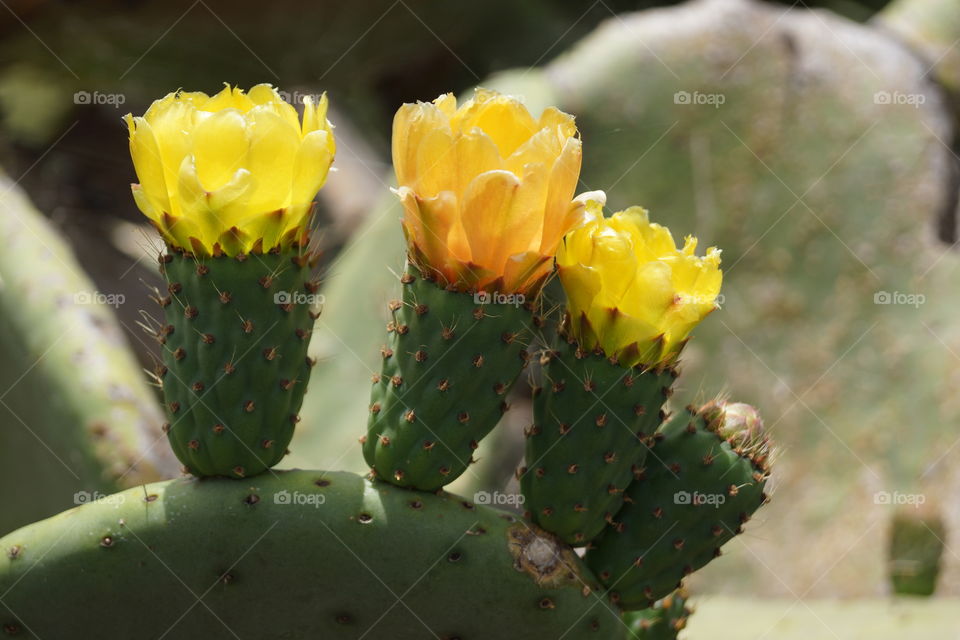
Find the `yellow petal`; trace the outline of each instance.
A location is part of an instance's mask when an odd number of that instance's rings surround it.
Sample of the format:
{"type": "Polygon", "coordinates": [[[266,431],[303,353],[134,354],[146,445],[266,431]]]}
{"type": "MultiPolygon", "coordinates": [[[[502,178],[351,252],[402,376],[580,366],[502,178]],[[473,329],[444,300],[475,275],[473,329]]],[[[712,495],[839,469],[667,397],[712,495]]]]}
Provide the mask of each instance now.
{"type": "Polygon", "coordinates": [[[221,188],[232,179],[237,170],[244,166],[250,144],[247,131],[247,121],[239,111],[234,109],[227,109],[200,117],[192,132],[193,152],[199,180],[205,191],[214,191],[221,188]]]}
{"type": "Polygon", "coordinates": [[[254,177],[255,187],[248,203],[251,213],[269,213],[286,206],[289,202],[296,155],[299,145],[299,132],[281,117],[262,107],[256,107],[248,113],[250,143],[246,167],[254,177]]]}
{"type": "Polygon", "coordinates": [[[503,157],[509,156],[522,144],[537,132],[540,127],[523,104],[515,99],[483,90],[478,89],[473,100],[469,101],[462,106],[451,120],[452,126],[462,132],[467,132],[475,128],[479,128],[492,138],[503,157]]]}
{"type": "Polygon", "coordinates": [[[418,103],[414,104],[404,104],[396,113],[393,124],[392,151],[393,162],[399,186],[414,186],[417,180],[416,173],[421,142],[428,133],[440,130],[451,133],[447,116],[433,104],[418,103]]]}
{"type": "Polygon", "coordinates": [[[571,138],[566,141],[560,154],[550,172],[545,208],[545,220],[540,249],[545,253],[551,254],[555,252],[561,238],[569,231],[582,222],[584,209],[578,203],[571,206],[580,175],[582,153],[580,139],[571,138]]]}
{"type": "Polygon", "coordinates": [[[495,269],[504,263],[508,254],[503,253],[502,241],[525,222],[514,217],[514,199],[520,187],[520,181],[513,173],[499,170],[481,174],[474,179],[464,193],[464,200],[462,204],[462,221],[470,249],[471,258],[474,263],[488,268],[495,269]]]}
{"type": "Polygon", "coordinates": [[[413,190],[407,187],[400,187],[397,191],[404,209],[404,226],[419,249],[436,269],[446,271],[447,263],[446,257],[450,252],[449,243],[452,229],[456,220],[457,204],[454,195],[449,192],[442,192],[433,198],[420,199],[413,190]]]}
{"type": "Polygon", "coordinates": [[[311,202],[326,181],[330,167],[333,161],[333,154],[331,153],[329,141],[332,137],[325,130],[316,130],[307,134],[296,152],[291,193],[291,205],[302,205],[311,202]]]}
{"type": "MultiPolygon", "coordinates": [[[[131,155],[140,185],[139,206],[142,199],[145,205],[149,201],[149,208],[161,212],[171,212],[171,207],[165,173],[159,147],[150,125],[144,118],[135,118],[127,115],[127,122],[130,133],[129,142],[131,155]]],[[[147,211],[141,205],[141,209],[146,215],[147,211]]]]}

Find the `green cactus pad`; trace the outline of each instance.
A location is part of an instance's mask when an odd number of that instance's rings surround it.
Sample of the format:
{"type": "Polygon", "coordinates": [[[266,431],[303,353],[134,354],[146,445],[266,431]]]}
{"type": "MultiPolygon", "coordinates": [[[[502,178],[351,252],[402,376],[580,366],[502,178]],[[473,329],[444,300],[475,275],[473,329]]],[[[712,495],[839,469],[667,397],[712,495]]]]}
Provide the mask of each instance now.
{"type": "Polygon", "coordinates": [[[526,347],[532,334],[532,314],[520,304],[500,303],[489,296],[484,304],[482,295],[444,290],[422,276],[412,264],[401,279],[403,286],[402,300],[389,303],[393,319],[388,325],[389,341],[382,349],[383,362],[381,374],[374,376],[368,430],[363,445],[364,457],[377,476],[399,486],[431,491],[449,484],[465,471],[480,440],[494,428],[507,407],[506,397],[527,362],[526,347]]]}
{"type": "Polygon", "coordinates": [[[292,250],[275,254],[199,259],[184,254],[168,253],[160,259],[168,284],[168,295],[159,298],[166,320],[156,333],[164,348],[161,376],[169,424],[166,428],[173,451],[193,475],[243,477],[258,474],[281,460],[291,439],[312,366],[306,355],[313,322],[312,301],[316,285],[311,280],[309,257],[292,250]]]}
{"type": "Polygon", "coordinates": [[[526,466],[518,472],[529,516],[540,526],[572,545],[586,544],[599,534],[623,504],[623,492],[643,467],[649,441],[660,422],[662,405],[669,394],[676,373],[673,369],[650,370],[624,368],[600,354],[585,354],[574,344],[561,339],[543,369],[543,384],[534,399],[534,424],[527,432],[526,466]]]}
{"type": "Polygon", "coordinates": [[[612,599],[626,610],[646,608],[678,587],[683,577],[707,564],[720,553],[720,547],[742,530],[742,525],[767,499],[763,489],[769,473],[769,443],[755,414],[746,418],[740,409],[747,405],[734,405],[727,418],[723,403],[711,403],[698,410],[689,408],[669,420],[659,431],[647,460],[646,473],[627,488],[624,506],[586,554],[586,562],[608,589],[612,599]]]}
{"type": "Polygon", "coordinates": [[[639,611],[628,612],[624,614],[623,622],[628,626],[631,640],[676,640],[680,631],[686,627],[687,621],[692,612],[688,605],[688,597],[684,589],[679,589],[655,603],[652,607],[639,611]]]}
{"type": "Polygon", "coordinates": [[[889,541],[888,571],[892,589],[895,594],[902,595],[931,596],[935,593],[944,547],[944,540],[947,536],[946,529],[940,514],[929,508],[908,507],[899,509],[894,515],[891,525],[889,541]]]}
{"type": "Polygon", "coordinates": [[[265,473],[243,481],[214,478],[174,480],[131,489],[18,530],[0,540],[0,628],[19,638],[95,638],[102,640],[139,638],[268,639],[419,640],[425,638],[476,640],[548,638],[609,640],[625,636],[617,609],[604,599],[589,572],[571,550],[510,514],[471,503],[453,495],[416,493],[345,472],[290,471],[265,473]]]}

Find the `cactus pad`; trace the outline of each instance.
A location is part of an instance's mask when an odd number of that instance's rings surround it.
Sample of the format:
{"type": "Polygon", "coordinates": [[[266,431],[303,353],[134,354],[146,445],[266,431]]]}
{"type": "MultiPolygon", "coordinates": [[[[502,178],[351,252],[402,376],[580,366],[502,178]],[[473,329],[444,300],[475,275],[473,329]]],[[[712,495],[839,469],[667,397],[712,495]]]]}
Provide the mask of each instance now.
{"type": "Polygon", "coordinates": [[[95,638],[102,640],[138,638],[271,639],[413,640],[424,638],[476,640],[526,640],[531,638],[616,639],[626,635],[616,608],[604,599],[591,575],[572,551],[506,512],[472,504],[454,495],[415,493],[345,472],[289,471],[263,474],[243,481],[216,478],[184,479],[147,485],[91,503],[13,532],[1,540],[0,628],[19,638],[95,638]]]}
{"type": "Polygon", "coordinates": [[[442,289],[410,265],[402,278],[403,299],[389,303],[393,320],[388,324],[389,342],[382,349],[383,363],[381,373],[374,376],[368,430],[363,447],[365,459],[377,476],[399,486],[433,491],[455,480],[465,471],[480,440],[494,428],[507,407],[506,396],[526,364],[532,317],[528,310],[517,304],[482,303],[490,294],[461,293],[442,289]]]}
{"type": "Polygon", "coordinates": [[[191,474],[242,477],[258,474],[281,460],[291,439],[310,373],[307,351],[313,321],[311,303],[315,285],[311,280],[309,259],[293,250],[274,254],[198,259],[182,253],[168,253],[160,259],[168,284],[168,294],[159,299],[166,320],[156,333],[164,348],[163,365],[160,369],[169,424],[165,426],[172,449],[191,474]]]}
{"type": "Polygon", "coordinates": [[[623,504],[623,492],[643,467],[649,441],[660,422],[660,411],[676,374],[672,369],[646,370],[640,367],[625,368],[597,353],[586,353],[562,338],[544,366],[544,380],[534,400],[534,423],[527,433],[526,467],[520,470],[521,485],[530,519],[568,543],[576,545],[586,544],[601,532],[623,504]]]}
{"type": "Polygon", "coordinates": [[[770,446],[755,411],[749,405],[710,403],[698,410],[690,408],[669,420],[657,434],[644,477],[630,484],[623,507],[586,554],[587,563],[610,592],[611,598],[626,610],[646,608],[678,587],[683,577],[707,564],[720,553],[720,547],[742,530],[742,526],[767,499],[763,491],[769,472],[770,446]]]}

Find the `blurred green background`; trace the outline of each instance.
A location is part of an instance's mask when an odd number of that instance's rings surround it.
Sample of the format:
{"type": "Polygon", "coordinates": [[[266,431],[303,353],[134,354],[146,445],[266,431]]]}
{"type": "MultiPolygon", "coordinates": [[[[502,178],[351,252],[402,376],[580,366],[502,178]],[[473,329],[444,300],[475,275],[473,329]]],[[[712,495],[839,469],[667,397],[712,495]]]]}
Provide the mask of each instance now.
{"type": "MultiPolygon", "coordinates": [[[[946,524],[938,594],[960,596],[960,558],[951,548],[951,532],[958,531],[960,334],[956,321],[957,102],[960,8],[942,0],[787,3],[707,0],[685,4],[619,0],[446,2],[399,0],[352,2],[33,2],[6,3],[0,16],[0,164],[68,243],[100,292],[123,293],[127,302],[111,310],[143,367],[157,349],[137,327],[154,274],[156,239],[133,205],[128,186],[134,179],[121,116],[178,87],[215,92],[225,82],[246,86],[267,81],[292,94],[328,92],[339,145],[336,171],[320,196],[319,215],[327,300],[311,350],[320,358],[289,465],[363,469],[356,437],[363,432],[368,378],[381,342],[383,308],[403,259],[397,209],[390,195],[389,139],[392,114],[400,103],[484,84],[524,96],[533,109],[555,104],[577,116],[584,143],[582,190],[606,189],[613,210],[637,203],[650,208],[654,219],[724,249],[724,308],[706,320],[686,354],[678,404],[724,392],[760,407],[780,448],[773,500],[725,557],[691,580],[694,592],[804,599],[886,595],[886,547],[895,503],[908,501],[914,515],[946,524]],[[724,96],[720,105],[696,104],[696,95],[724,96]]],[[[506,486],[522,454],[522,430],[530,420],[521,391],[506,421],[480,452],[480,465],[456,487],[463,492],[506,486]]],[[[40,452],[32,459],[51,478],[66,472],[21,430],[32,423],[38,400],[19,385],[0,408],[0,450],[15,440],[40,452]]],[[[2,520],[6,530],[71,505],[69,494],[32,502],[19,470],[20,507],[2,520]]],[[[4,380],[20,381],[34,366],[29,354],[5,358],[4,380]]],[[[0,286],[0,301],[10,314],[25,304],[0,286]]],[[[0,284],[10,273],[0,259],[0,284]]]]}

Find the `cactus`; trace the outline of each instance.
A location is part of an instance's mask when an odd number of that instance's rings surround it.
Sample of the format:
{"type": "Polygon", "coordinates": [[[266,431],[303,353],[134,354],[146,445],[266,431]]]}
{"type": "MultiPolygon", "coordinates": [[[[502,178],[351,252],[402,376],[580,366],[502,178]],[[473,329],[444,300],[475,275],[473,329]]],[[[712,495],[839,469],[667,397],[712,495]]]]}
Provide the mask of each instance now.
{"type": "Polygon", "coordinates": [[[617,611],[594,589],[595,581],[573,552],[514,516],[446,494],[415,493],[344,472],[293,471],[268,473],[241,481],[226,479],[186,479],[146,485],[83,506],[9,534],[0,541],[4,562],[0,563],[0,627],[22,638],[96,637],[105,640],[136,637],[231,638],[236,635],[259,638],[485,638],[619,638],[624,633],[617,611]],[[95,607],[78,593],[97,594],[95,607]]]}
{"type": "Polygon", "coordinates": [[[7,531],[70,506],[72,497],[115,490],[162,479],[176,473],[176,460],[162,443],[162,411],[127,345],[125,333],[107,302],[122,303],[122,297],[107,298],[112,292],[98,292],[54,227],[37,211],[20,188],[5,175],[0,175],[0,236],[4,241],[0,254],[0,400],[0,478],[10,486],[30,478],[31,491],[7,491],[0,515],[0,530],[7,531]]]}
{"type": "Polygon", "coordinates": [[[689,617],[693,612],[688,605],[688,596],[684,588],[678,590],[658,601],[650,608],[624,614],[624,622],[628,627],[631,640],[676,640],[680,631],[685,628],[689,617]]]}
{"type": "Polygon", "coordinates": [[[518,305],[478,303],[476,294],[445,291],[411,265],[402,277],[403,299],[389,304],[394,319],[387,326],[391,341],[382,349],[383,365],[381,373],[373,377],[368,433],[363,445],[365,458],[377,475],[401,486],[433,491],[451,482],[465,471],[479,442],[496,425],[507,406],[505,397],[525,366],[532,319],[530,312],[518,305]]]}
{"type": "Polygon", "coordinates": [[[519,473],[526,508],[532,520],[570,544],[583,545],[593,539],[622,505],[624,490],[643,466],[647,451],[647,442],[660,423],[662,406],[677,374],[673,368],[646,371],[642,368],[624,368],[600,354],[584,352],[574,343],[562,338],[555,349],[547,355],[543,373],[543,386],[536,390],[534,401],[534,422],[527,432],[526,466],[519,473]]]}
{"type": "Polygon", "coordinates": [[[164,427],[174,452],[192,474],[241,476],[254,475],[276,464],[284,455],[292,437],[313,361],[306,356],[314,315],[308,302],[318,287],[311,277],[312,255],[290,250],[274,254],[203,258],[170,252],[161,257],[161,268],[166,277],[168,294],[158,298],[166,320],[156,333],[164,348],[163,366],[158,373],[163,385],[169,421],[164,427]]]}
{"type": "Polygon", "coordinates": [[[892,589],[895,594],[905,595],[930,596],[935,592],[947,533],[943,521],[934,509],[927,507],[920,511],[914,507],[898,510],[893,517],[889,538],[889,547],[888,571],[892,589]]]}
{"type": "Polygon", "coordinates": [[[626,610],[646,608],[678,587],[685,576],[701,568],[720,554],[720,548],[742,530],[742,526],[767,499],[763,491],[769,472],[769,444],[757,412],[747,405],[712,402],[698,409],[689,407],[672,418],[657,433],[646,473],[628,487],[625,505],[586,554],[586,562],[609,590],[613,601],[626,610]]]}

